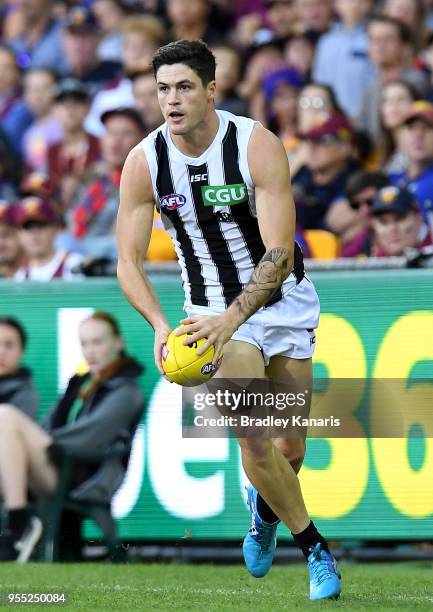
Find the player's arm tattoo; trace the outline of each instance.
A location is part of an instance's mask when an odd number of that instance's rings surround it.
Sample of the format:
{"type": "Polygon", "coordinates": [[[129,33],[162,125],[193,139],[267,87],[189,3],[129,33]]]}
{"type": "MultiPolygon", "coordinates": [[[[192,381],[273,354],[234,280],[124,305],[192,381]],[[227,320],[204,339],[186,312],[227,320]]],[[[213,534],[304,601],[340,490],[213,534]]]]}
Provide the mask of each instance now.
{"type": "Polygon", "coordinates": [[[240,295],[234,300],[233,304],[243,322],[268,301],[292,271],[292,256],[288,248],[281,247],[275,247],[266,252],[254,270],[251,278],[240,295]]]}

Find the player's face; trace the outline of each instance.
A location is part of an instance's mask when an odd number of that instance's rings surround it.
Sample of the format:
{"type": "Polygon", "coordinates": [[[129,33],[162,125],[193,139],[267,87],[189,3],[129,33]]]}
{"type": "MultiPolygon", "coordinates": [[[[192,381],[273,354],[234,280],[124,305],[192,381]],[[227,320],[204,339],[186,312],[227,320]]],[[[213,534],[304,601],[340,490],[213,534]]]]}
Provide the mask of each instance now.
{"type": "Polygon", "coordinates": [[[80,341],[83,355],[88,364],[91,373],[97,374],[109,366],[118,359],[123,348],[123,343],[122,339],[114,335],[110,326],[104,321],[92,319],[88,319],[81,323],[79,330],[80,341]]]}
{"type": "Polygon", "coordinates": [[[407,248],[415,247],[420,228],[421,222],[420,215],[414,212],[410,212],[403,217],[392,213],[385,213],[373,217],[372,224],[376,243],[390,256],[395,256],[402,255],[407,248]]]}
{"type": "Polygon", "coordinates": [[[215,81],[211,82],[205,87],[196,72],[184,64],[162,65],[157,74],[158,99],[164,119],[167,123],[172,134],[177,135],[186,135],[204,122],[210,104],[214,97],[215,87],[215,81]]]}
{"type": "Polygon", "coordinates": [[[16,329],[7,325],[0,325],[0,376],[5,376],[10,375],[17,371],[21,359],[23,355],[23,349],[20,337],[16,329]]]}

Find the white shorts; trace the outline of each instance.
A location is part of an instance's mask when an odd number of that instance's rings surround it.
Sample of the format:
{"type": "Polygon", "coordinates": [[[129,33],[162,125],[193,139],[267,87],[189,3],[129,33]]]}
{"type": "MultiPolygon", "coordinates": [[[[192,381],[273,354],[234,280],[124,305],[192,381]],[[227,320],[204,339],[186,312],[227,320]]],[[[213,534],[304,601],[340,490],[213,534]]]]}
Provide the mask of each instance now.
{"type": "MultiPolygon", "coordinates": [[[[314,330],[318,326],[320,311],[319,298],[312,282],[306,276],[297,286],[295,280],[283,283],[283,298],[268,308],[261,308],[239,327],[231,339],[246,342],[255,346],[262,352],[265,366],[269,364],[270,359],[274,356],[279,355],[297,359],[303,359],[311,357],[314,353],[316,339],[314,330]]],[[[211,308],[192,305],[186,308],[187,315],[210,315],[218,313],[211,308]]]]}

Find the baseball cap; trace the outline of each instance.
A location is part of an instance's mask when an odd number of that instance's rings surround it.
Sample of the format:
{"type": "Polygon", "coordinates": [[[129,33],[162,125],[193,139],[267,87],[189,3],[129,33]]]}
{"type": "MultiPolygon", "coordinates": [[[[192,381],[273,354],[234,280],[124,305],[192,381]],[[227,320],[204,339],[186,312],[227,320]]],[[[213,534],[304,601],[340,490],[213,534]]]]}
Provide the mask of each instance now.
{"type": "Polygon", "coordinates": [[[413,102],[408,111],[403,122],[403,125],[406,125],[418,119],[421,120],[430,125],[433,126],[433,104],[427,101],[423,100],[419,100],[414,102],[413,102]]]}
{"type": "Polygon", "coordinates": [[[20,227],[31,221],[45,223],[51,225],[57,225],[60,221],[60,217],[53,205],[46,199],[35,196],[30,196],[23,199],[18,203],[17,212],[17,223],[20,227]]]}
{"type": "Polygon", "coordinates": [[[17,225],[17,207],[15,203],[12,203],[5,200],[0,200],[0,224],[6,225],[14,227],[17,225]]]}
{"type": "Polygon", "coordinates": [[[108,120],[112,117],[116,116],[120,116],[127,117],[132,120],[143,133],[146,131],[146,126],[140,114],[135,108],[131,107],[118,107],[105,111],[101,116],[101,122],[105,125],[108,120]]]}
{"type": "Polygon", "coordinates": [[[303,134],[303,138],[317,142],[333,142],[337,141],[342,142],[352,142],[353,136],[353,130],[351,124],[342,114],[336,113],[332,113],[321,118],[320,122],[310,130],[303,134]]]}
{"type": "Polygon", "coordinates": [[[98,30],[98,26],[92,11],[88,8],[84,6],[74,6],[67,14],[65,22],[65,28],[71,32],[92,32],[98,30]]]}
{"type": "Polygon", "coordinates": [[[267,102],[270,102],[281,84],[299,89],[303,87],[304,84],[304,80],[296,70],[291,68],[286,68],[271,73],[266,76],[263,81],[263,88],[265,96],[267,102]]]}
{"type": "Polygon", "coordinates": [[[67,98],[71,98],[76,100],[89,101],[89,94],[84,84],[81,80],[71,77],[69,77],[62,80],[59,85],[56,92],[56,101],[61,101],[67,98]]]}
{"type": "Polygon", "coordinates": [[[386,186],[379,190],[373,203],[371,211],[373,215],[377,215],[390,212],[402,216],[406,215],[409,211],[416,211],[420,209],[412,193],[408,189],[395,186],[386,186]]]}
{"type": "Polygon", "coordinates": [[[52,194],[53,188],[48,177],[43,173],[39,171],[34,171],[24,176],[20,185],[20,190],[21,196],[36,196],[44,198],[48,198],[52,194]]]}

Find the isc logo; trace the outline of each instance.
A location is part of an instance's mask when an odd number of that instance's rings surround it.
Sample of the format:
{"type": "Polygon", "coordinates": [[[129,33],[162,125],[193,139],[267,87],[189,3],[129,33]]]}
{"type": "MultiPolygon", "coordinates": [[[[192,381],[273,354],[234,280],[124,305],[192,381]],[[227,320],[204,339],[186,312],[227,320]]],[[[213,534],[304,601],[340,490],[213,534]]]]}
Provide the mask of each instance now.
{"type": "Polygon", "coordinates": [[[184,195],[175,193],[173,194],[167,195],[160,198],[160,207],[165,210],[175,210],[183,206],[186,202],[186,198],[184,195]]]}
{"type": "Polygon", "coordinates": [[[196,182],[207,181],[208,177],[207,173],[203,174],[201,174],[191,175],[190,180],[192,182],[196,182]]]}

